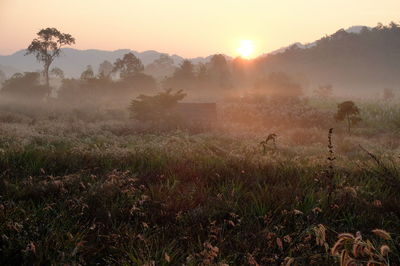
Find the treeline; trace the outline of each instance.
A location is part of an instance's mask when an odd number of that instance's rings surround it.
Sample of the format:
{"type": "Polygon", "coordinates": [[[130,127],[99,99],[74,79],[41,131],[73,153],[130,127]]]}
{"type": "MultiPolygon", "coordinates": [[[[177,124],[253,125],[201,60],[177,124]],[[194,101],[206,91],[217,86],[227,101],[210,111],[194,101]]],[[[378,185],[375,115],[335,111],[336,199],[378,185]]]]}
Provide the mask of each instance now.
{"type": "MultiPolygon", "coordinates": [[[[185,60],[175,69],[171,75],[158,80],[145,72],[145,68],[139,58],[132,53],[128,53],[113,63],[106,61],[102,62],[96,72],[90,64],[81,74],[80,78],[65,78],[62,69],[54,68],[49,71],[49,85],[51,89],[50,97],[68,103],[76,103],[107,102],[126,100],[130,100],[136,95],[154,93],[161,89],[172,88],[184,91],[193,96],[203,95],[213,100],[236,92],[239,87],[244,85],[246,81],[246,74],[252,62],[239,58],[230,61],[223,55],[219,54],[213,55],[208,63],[193,64],[190,60],[185,60]]],[[[46,87],[45,77],[40,72],[27,72],[16,74],[4,81],[0,94],[8,98],[15,98],[33,100],[40,100],[46,98],[48,91],[46,87]]],[[[283,73],[272,73],[253,80],[251,87],[254,94],[264,94],[268,92],[271,96],[288,97],[299,97],[303,91],[301,85],[293,81],[290,77],[283,73]]],[[[160,69],[157,64],[163,67],[170,65],[169,58],[163,55],[153,63],[153,68],[160,69]]]]}

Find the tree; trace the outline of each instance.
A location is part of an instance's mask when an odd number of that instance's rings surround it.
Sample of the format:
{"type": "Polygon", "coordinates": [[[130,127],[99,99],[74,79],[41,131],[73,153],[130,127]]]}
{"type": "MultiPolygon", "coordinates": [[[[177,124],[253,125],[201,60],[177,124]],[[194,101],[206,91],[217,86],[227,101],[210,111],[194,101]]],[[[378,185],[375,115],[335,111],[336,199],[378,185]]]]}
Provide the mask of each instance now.
{"type": "Polygon", "coordinates": [[[36,72],[26,72],[24,73],[18,73],[14,74],[11,78],[6,80],[3,84],[3,87],[1,91],[1,94],[5,95],[12,98],[27,99],[36,99],[38,100],[44,98],[46,94],[46,89],[47,87],[40,84],[40,73],[36,72]]]}
{"type": "Polygon", "coordinates": [[[131,104],[129,108],[132,118],[136,119],[140,121],[161,122],[169,122],[176,119],[176,115],[174,112],[174,108],[180,100],[181,100],[187,95],[181,91],[183,90],[179,90],[174,93],[172,89],[168,89],[162,92],[161,92],[156,95],[152,96],[142,95],[138,96],[137,99],[132,100],[131,104]]]}
{"type": "Polygon", "coordinates": [[[150,64],[145,67],[145,72],[157,78],[164,78],[168,76],[172,75],[175,69],[174,61],[171,57],[166,54],[161,54],[159,58],[155,60],[150,64]]]}
{"type": "Polygon", "coordinates": [[[338,103],[338,108],[337,112],[334,117],[336,121],[342,121],[346,120],[347,122],[347,129],[349,134],[351,134],[351,125],[355,125],[361,121],[360,113],[359,109],[355,104],[353,101],[346,101],[339,104],[338,103]]]}
{"type": "Polygon", "coordinates": [[[127,80],[133,77],[144,70],[144,67],[140,59],[136,57],[132,52],[125,54],[122,59],[117,59],[115,63],[114,64],[113,72],[119,72],[122,79],[127,80]]]}
{"type": "Polygon", "coordinates": [[[166,78],[163,82],[163,86],[169,88],[167,87],[172,87],[180,89],[184,88],[189,90],[193,89],[196,85],[196,80],[197,82],[196,76],[194,70],[194,65],[188,60],[184,60],[179,67],[175,70],[173,75],[170,77],[166,78]]]}
{"type": "Polygon", "coordinates": [[[88,65],[86,69],[81,73],[80,79],[83,80],[90,80],[94,78],[94,73],[91,65],[88,65]]]}
{"type": "Polygon", "coordinates": [[[176,70],[174,74],[174,77],[178,79],[187,80],[191,80],[195,78],[194,70],[194,66],[192,62],[188,60],[184,60],[180,66],[176,70]]]}
{"type": "Polygon", "coordinates": [[[110,78],[110,76],[113,70],[113,64],[106,60],[99,65],[98,72],[98,76],[101,78],[110,78]]]}
{"type": "Polygon", "coordinates": [[[51,75],[58,78],[63,79],[64,79],[64,72],[62,71],[63,70],[57,67],[54,68],[52,68],[52,70],[50,72],[51,75]]]}
{"type": "Polygon", "coordinates": [[[210,61],[209,73],[210,76],[213,80],[216,85],[222,88],[226,88],[230,87],[231,83],[230,71],[226,60],[225,56],[221,54],[216,54],[214,55],[213,55],[210,61]]]}
{"type": "Polygon", "coordinates": [[[159,67],[164,68],[168,68],[174,65],[174,60],[167,54],[161,54],[159,58],[155,60],[152,64],[154,64],[159,67]]]}
{"type": "Polygon", "coordinates": [[[209,75],[207,67],[205,64],[200,62],[196,66],[196,73],[197,79],[202,85],[209,80],[209,75]]]}
{"type": "Polygon", "coordinates": [[[37,33],[38,37],[33,40],[29,46],[25,55],[34,54],[36,57],[37,61],[42,62],[44,67],[43,73],[45,77],[47,90],[47,95],[50,96],[51,90],[49,83],[49,70],[50,66],[55,59],[60,55],[62,46],[71,45],[75,43],[75,39],[69,34],[62,33],[55,28],[47,28],[41,30],[37,33]]]}

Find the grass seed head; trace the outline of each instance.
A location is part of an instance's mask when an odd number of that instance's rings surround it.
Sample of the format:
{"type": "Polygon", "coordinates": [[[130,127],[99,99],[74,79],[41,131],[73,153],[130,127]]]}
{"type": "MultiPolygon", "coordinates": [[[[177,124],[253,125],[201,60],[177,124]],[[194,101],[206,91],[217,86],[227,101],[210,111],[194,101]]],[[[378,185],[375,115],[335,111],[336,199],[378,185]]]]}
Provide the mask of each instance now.
{"type": "Polygon", "coordinates": [[[378,236],[386,240],[390,240],[391,238],[390,234],[387,232],[381,229],[376,229],[372,230],[373,233],[378,236]]]}

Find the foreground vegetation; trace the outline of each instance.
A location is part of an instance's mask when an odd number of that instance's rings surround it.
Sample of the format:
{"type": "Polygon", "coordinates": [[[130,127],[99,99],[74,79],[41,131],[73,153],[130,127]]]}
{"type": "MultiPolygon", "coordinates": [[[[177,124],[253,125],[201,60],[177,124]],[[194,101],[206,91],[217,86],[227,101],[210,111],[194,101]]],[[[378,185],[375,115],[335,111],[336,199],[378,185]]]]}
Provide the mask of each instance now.
{"type": "Polygon", "coordinates": [[[400,117],[396,105],[364,104],[360,106],[362,121],[348,136],[345,125],[334,123],[331,103],[314,102],[318,109],[290,109],[287,105],[284,110],[298,115],[279,114],[276,109],[258,109],[257,104],[231,103],[224,105],[219,112],[223,117],[212,131],[196,131],[179,130],[156,132],[129,120],[125,111],[83,112],[78,110],[66,112],[48,111],[41,113],[37,109],[20,111],[10,108],[1,110],[0,168],[1,172],[0,195],[0,265],[97,264],[170,265],[331,265],[339,262],[376,263],[396,265],[400,263],[400,195],[398,122],[400,117]],[[260,144],[271,133],[277,133],[276,146],[271,142],[260,144]],[[336,127],[331,135],[332,145],[327,141],[329,127],[336,127]],[[286,117],[286,125],[279,116],[286,117]]]}

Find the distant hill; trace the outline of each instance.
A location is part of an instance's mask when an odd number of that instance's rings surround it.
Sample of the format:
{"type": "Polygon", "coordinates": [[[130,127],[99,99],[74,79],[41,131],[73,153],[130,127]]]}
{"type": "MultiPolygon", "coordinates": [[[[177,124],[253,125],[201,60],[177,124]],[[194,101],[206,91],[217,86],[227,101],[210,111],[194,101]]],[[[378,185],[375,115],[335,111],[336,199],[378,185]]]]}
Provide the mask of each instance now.
{"type": "MultiPolygon", "coordinates": [[[[96,72],[98,67],[105,59],[113,63],[117,58],[121,58],[125,54],[129,52],[133,53],[141,60],[144,65],[147,65],[159,58],[162,53],[152,50],[141,52],[133,51],[135,50],[123,49],[114,51],[94,50],[95,49],[87,50],[79,50],[71,48],[64,48],[61,56],[55,60],[51,67],[58,67],[62,69],[67,77],[79,77],[81,73],[85,70],[87,65],[91,65],[96,72]]],[[[26,50],[21,50],[11,55],[5,56],[0,56],[0,69],[7,69],[4,71],[9,77],[13,72],[26,71],[37,71],[42,69],[42,65],[38,63],[33,55],[24,56],[26,50]]],[[[174,64],[178,66],[184,59],[183,57],[176,55],[170,55],[174,62],[174,64]]],[[[193,63],[205,62],[209,60],[209,57],[200,57],[191,59],[193,63]]]]}
{"type": "MultiPolygon", "coordinates": [[[[308,43],[304,44],[299,42],[297,42],[287,46],[285,46],[273,51],[263,55],[264,56],[270,54],[277,54],[282,53],[291,48],[294,46],[298,48],[300,48],[305,49],[310,48],[316,45],[316,42],[308,43]]],[[[347,28],[345,31],[349,33],[352,33],[359,34],[364,28],[371,29],[370,27],[362,26],[354,26],[347,28]]]]}
{"type": "Polygon", "coordinates": [[[332,84],[335,90],[344,93],[350,93],[355,90],[366,92],[376,92],[388,87],[396,90],[400,88],[400,27],[393,23],[388,26],[379,25],[374,28],[370,28],[359,26],[352,27],[347,30],[342,29],[331,35],[324,37],[310,45],[306,47],[297,45],[293,45],[286,49],[278,53],[272,53],[258,58],[257,62],[258,70],[262,73],[266,73],[279,71],[283,71],[296,76],[308,81],[310,86],[314,88],[319,85],[328,84],[332,84]]]}

